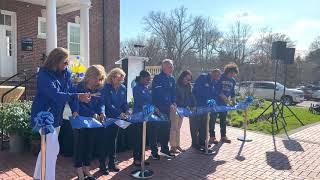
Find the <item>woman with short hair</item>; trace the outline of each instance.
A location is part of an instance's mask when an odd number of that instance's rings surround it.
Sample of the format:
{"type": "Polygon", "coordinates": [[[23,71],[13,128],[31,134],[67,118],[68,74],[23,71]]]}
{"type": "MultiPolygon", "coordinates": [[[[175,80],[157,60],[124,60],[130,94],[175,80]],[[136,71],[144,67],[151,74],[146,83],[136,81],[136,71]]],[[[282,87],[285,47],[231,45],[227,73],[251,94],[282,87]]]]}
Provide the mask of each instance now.
{"type": "MultiPolygon", "coordinates": [[[[104,101],[106,112],[106,118],[112,118],[127,119],[128,111],[129,109],[127,99],[127,88],[123,85],[124,79],[126,75],[122,69],[118,68],[115,68],[111,70],[106,79],[106,83],[103,91],[104,101]]],[[[109,173],[109,171],[118,172],[120,169],[116,166],[115,161],[115,149],[116,139],[118,132],[118,127],[114,124],[105,128],[101,133],[100,137],[105,137],[106,140],[105,143],[101,143],[100,154],[99,163],[100,161],[100,169],[101,173],[105,175],[109,173]],[[106,156],[107,154],[109,158],[108,167],[107,169],[105,165],[106,156]]]]}
{"type": "MultiPolygon", "coordinates": [[[[81,116],[92,117],[100,121],[103,121],[105,117],[105,106],[101,99],[102,89],[105,83],[106,75],[105,68],[101,65],[91,65],[87,70],[84,79],[78,84],[77,88],[77,92],[95,94],[91,99],[90,103],[86,103],[80,102],[79,105],[77,113],[81,116]]],[[[76,169],[79,180],[90,179],[95,179],[90,172],[90,163],[92,156],[94,143],[95,129],[85,128],[74,130],[75,136],[75,144],[74,165],[76,169]]]]}
{"type": "MultiPolygon", "coordinates": [[[[31,125],[33,128],[36,124],[35,120],[38,113],[44,111],[48,111],[52,113],[54,120],[53,127],[55,128],[54,132],[46,135],[46,180],[55,180],[55,169],[57,157],[59,150],[58,134],[63,121],[63,113],[66,102],[67,104],[68,102],[73,113],[73,117],[77,115],[77,112],[75,111],[78,100],[82,102],[89,102],[91,98],[90,93],[75,93],[75,89],[72,84],[71,77],[71,71],[67,67],[69,63],[68,57],[69,53],[66,49],[59,47],[51,51],[43,65],[39,70],[37,78],[37,93],[33,101],[31,112],[31,125]]],[[[34,175],[34,179],[40,179],[41,171],[41,151],[39,153],[36,164],[34,175]]]]}

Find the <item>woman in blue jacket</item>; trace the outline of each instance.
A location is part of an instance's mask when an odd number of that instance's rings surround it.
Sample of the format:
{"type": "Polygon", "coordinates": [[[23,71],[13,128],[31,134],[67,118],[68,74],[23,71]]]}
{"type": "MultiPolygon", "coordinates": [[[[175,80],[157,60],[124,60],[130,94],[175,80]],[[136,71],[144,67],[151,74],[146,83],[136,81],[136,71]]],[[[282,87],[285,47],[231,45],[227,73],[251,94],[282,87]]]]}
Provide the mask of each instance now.
{"type": "MultiPolygon", "coordinates": [[[[104,120],[105,114],[105,106],[103,102],[102,104],[101,98],[102,90],[106,77],[105,68],[101,65],[91,65],[88,69],[84,78],[77,86],[77,92],[83,93],[87,93],[96,94],[96,96],[92,96],[89,103],[80,102],[79,105],[77,113],[81,116],[89,117],[93,117],[100,121],[104,120]]],[[[94,137],[95,129],[85,128],[79,129],[74,130],[75,136],[75,144],[74,165],[76,169],[78,176],[78,180],[84,180],[85,178],[90,179],[95,179],[91,173],[89,168],[94,144],[94,137]]]]}
{"type": "MultiPolygon", "coordinates": [[[[134,100],[133,113],[135,113],[143,111],[143,106],[152,103],[151,87],[150,89],[149,86],[151,82],[151,75],[148,71],[142,70],[135,80],[136,84],[133,89],[133,96],[134,100]]],[[[130,125],[129,129],[131,140],[131,144],[133,151],[134,164],[135,166],[139,166],[141,165],[141,161],[142,141],[142,123],[137,123],[130,125]]],[[[145,162],[145,164],[150,164],[147,162],[145,162]]]]}
{"type": "MultiPolygon", "coordinates": [[[[105,106],[106,112],[106,118],[112,118],[127,119],[128,112],[127,93],[127,89],[123,84],[126,73],[122,69],[118,68],[113,68],[110,72],[107,77],[103,92],[105,106]]],[[[106,140],[105,143],[101,143],[99,160],[100,164],[100,169],[101,173],[105,175],[109,173],[108,171],[118,172],[119,170],[115,163],[115,147],[118,128],[115,124],[104,128],[103,132],[100,132],[100,137],[105,137],[106,140]],[[107,154],[109,158],[108,168],[106,168],[105,163],[106,158],[107,154]]]]}
{"type": "MultiPolygon", "coordinates": [[[[44,111],[48,111],[52,113],[54,118],[54,125],[55,131],[47,135],[46,170],[46,180],[55,180],[55,168],[57,157],[59,150],[58,134],[63,121],[63,114],[64,108],[66,103],[69,103],[74,116],[78,115],[75,111],[77,100],[84,102],[89,102],[91,97],[89,93],[75,93],[75,90],[72,85],[71,78],[71,72],[67,67],[69,62],[68,57],[69,52],[63,48],[55,48],[49,55],[44,64],[40,69],[38,73],[37,80],[37,93],[33,101],[31,113],[31,126],[34,127],[35,123],[35,118],[39,112],[44,111]]],[[[41,169],[41,151],[38,156],[34,174],[34,179],[40,179],[41,169]]]]}

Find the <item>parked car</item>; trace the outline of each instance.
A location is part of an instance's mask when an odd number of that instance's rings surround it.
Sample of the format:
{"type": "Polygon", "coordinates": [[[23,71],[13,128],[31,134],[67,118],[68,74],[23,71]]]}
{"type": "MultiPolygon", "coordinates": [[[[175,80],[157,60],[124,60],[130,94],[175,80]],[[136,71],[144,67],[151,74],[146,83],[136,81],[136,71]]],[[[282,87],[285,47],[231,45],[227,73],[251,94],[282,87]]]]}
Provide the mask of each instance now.
{"type": "Polygon", "coordinates": [[[317,90],[313,92],[312,95],[312,99],[319,100],[320,100],[320,90],[317,90]]]}
{"type": "Polygon", "coordinates": [[[274,89],[276,89],[276,94],[275,99],[279,101],[282,100],[286,105],[290,105],[302,102],[304,101],[304,92],[300,90],[296,89],[286,88],[285,90],[285,94],[283,94],[283,93],[285,86],[279,83],[277,83],[275,88],[275,83],[271,81],[247,81],[239,83],[239,91],[240,95],[244,96],[248,95],[252,95],[256,97],[263,98],[268,100],[272,100],[274,96],[274,89]]]}
{"type": "Polygon", "coordinates": [[[309,85],[304,85],[306,86],[302,86],[298,87],[298,89],[303,91],[304,93],[305,99],[314,99],[319,100],[320,98],[320,88],[319,86],[309,85]]]}

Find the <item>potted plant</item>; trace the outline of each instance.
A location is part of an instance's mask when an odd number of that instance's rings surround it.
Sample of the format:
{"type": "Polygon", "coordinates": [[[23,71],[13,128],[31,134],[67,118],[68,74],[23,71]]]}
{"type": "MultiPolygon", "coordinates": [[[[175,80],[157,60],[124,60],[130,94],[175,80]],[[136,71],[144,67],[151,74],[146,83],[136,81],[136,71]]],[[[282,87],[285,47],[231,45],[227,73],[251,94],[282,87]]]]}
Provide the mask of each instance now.
{"type": "Polygon", "coordinates": [[[24,151],[25,137],[29,135],[31,130],[29,125],[30,119],[31,106],[31,102],[27,101],[21,102],[17,101],[17,102],[8,103],[4,105],[3,110],[4,126],[5,130],[9,135],[9,142],[10,152],[22,152],[24,151]]]}

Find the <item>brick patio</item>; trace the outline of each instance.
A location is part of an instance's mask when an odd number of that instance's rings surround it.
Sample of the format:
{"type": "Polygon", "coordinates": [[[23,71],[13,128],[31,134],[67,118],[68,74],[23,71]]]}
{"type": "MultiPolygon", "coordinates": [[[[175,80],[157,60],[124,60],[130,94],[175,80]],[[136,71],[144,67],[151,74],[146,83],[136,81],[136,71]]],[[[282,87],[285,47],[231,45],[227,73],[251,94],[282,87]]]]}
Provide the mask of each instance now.
{"type": "MultiPolygon", "coordinates": [[[[291,140],[278,137],[273,138],[272,136],[249,132],[249,136],[255,141],[243,144],[235,139],[237,136],[242,134],[242,130],[233,128],[228,128],[228,136],[234,140],[231,144],[219,144],[214,147],[218,154],[214,156],[207,156],[199,153],[190,148],[190,137],[188,121],[185,119],[182,129],[182,146],[188,150],[184,153],[171,160],[151,161],[151,169],[155,172],[154,179],[164,180],[165,179],[190,180],[201,179],[320,179],[320,123],[291,135],[291,140]]],[[[13,179],[32,179],[33,167],[35,163],[36,157],[28,153],[20,155],[4,152],[0,152],[0,179],[6,180],[13,179]]],[[[108,176],[101,176],[97,171],[97,162],[93,162],[92,171],[98,179],[132,179],[129,173],[135,169],[132,165],[131,153],[127,152],[118,154],[118,158],[120,162],[121,172],[117,174],[112,173],[108,176]]],[[[57,180],[70,179],[76,179],[72,164],[72,158],[59,157],[57,168],[57,180]]],[[[148,157],[151,152],[147,152],[148,157]]]]}

